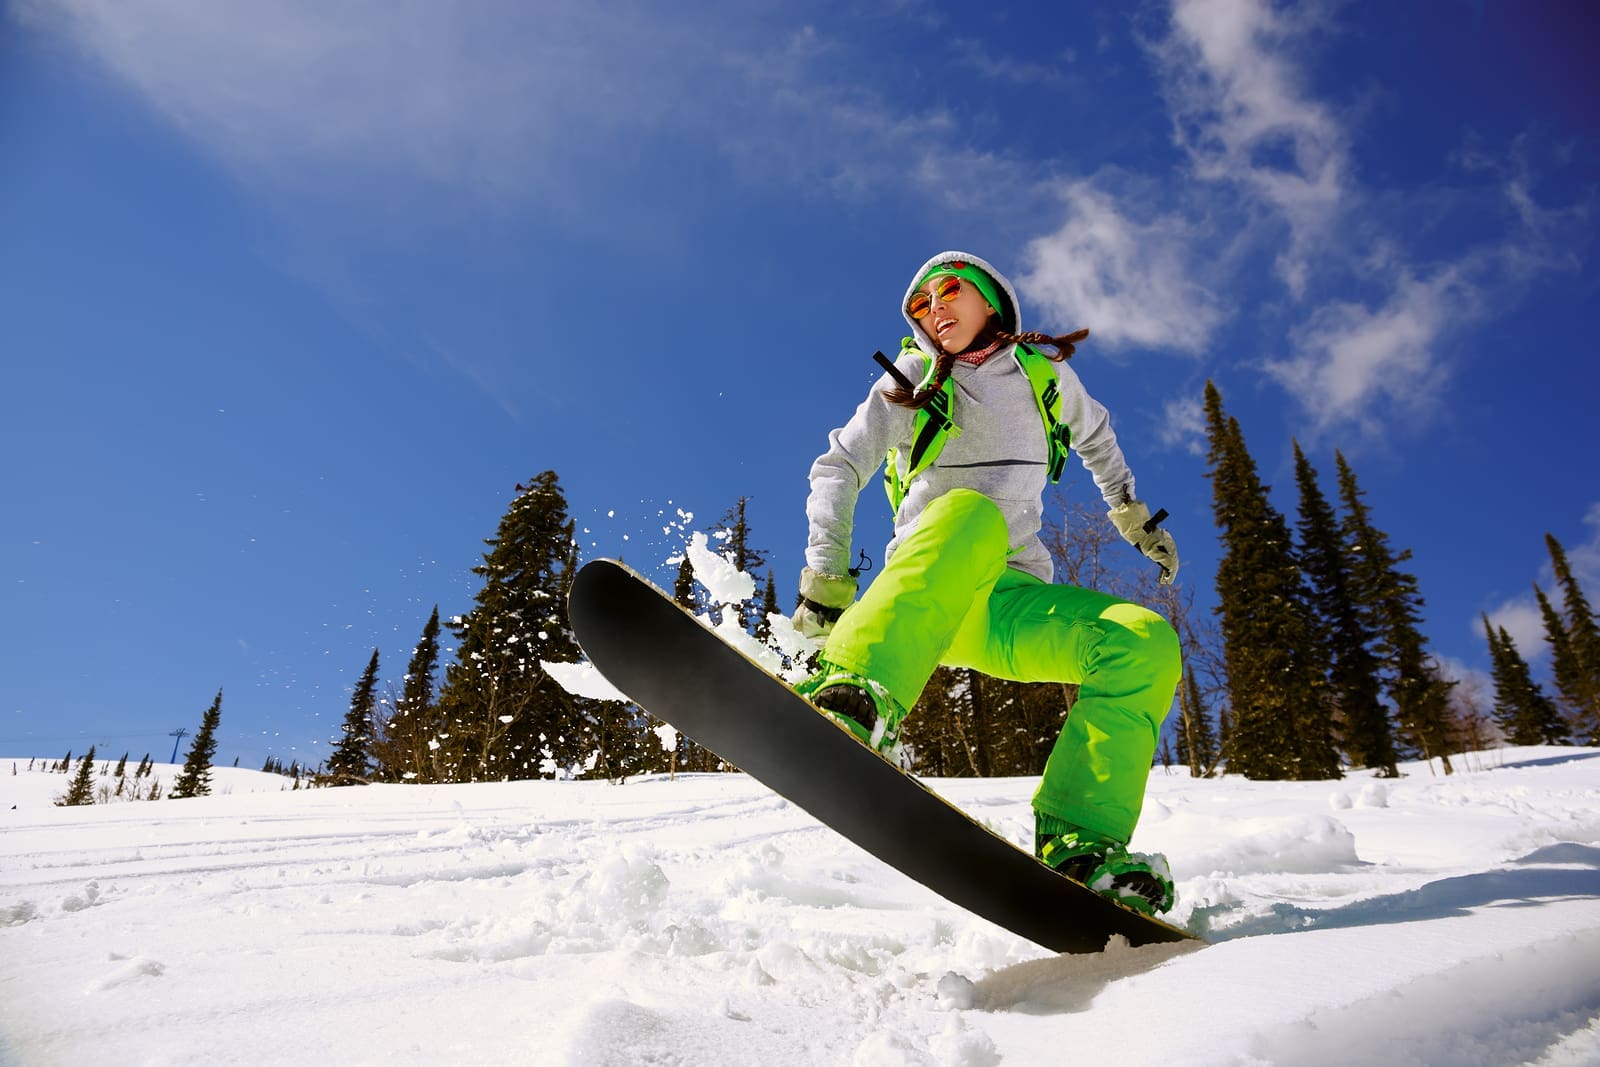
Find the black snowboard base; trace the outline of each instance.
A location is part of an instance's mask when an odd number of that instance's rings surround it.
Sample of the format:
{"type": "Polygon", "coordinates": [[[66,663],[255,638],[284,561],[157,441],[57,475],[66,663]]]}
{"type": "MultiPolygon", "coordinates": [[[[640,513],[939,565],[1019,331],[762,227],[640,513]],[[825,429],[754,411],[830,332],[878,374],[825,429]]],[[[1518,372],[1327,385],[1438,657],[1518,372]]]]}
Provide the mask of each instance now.
{"type": "Polygon", "coordinates": [[[1099,953],[1115,935],[1134,945],[1200,940],[1189,932],[1137,912],[1068,879],[977,822],[849,734],[741,652],[727,644],[650,582],[616,561],[601,559],[586,564],[576,576],[569,596],[569,615],[577,637],[592,664],[615,686],[643,708],[755,778],[870,853],[954,903],[1050,950],[1073,953],[1099,953]]]}

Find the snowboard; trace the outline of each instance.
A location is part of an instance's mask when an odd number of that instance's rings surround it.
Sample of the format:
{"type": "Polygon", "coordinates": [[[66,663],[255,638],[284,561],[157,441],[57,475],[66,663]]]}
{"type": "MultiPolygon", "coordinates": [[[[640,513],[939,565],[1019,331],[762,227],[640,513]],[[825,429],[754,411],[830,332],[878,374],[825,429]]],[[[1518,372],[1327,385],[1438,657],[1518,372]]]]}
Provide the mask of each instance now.
{"type": "Polygon", "coordinates": [[[598,558],[579,569],[569,593],[569,616],[578,641],[594,667],[635,703],[759,781],[868,852],[953,903],[1054,952],[1096,953],[1118,934],[1133,945],[1199,940],[1187,931],[1139,913],[1066,878],[973,819],[815,709],[786,684],[723,640],[654,585],[619,562],[598,558]]]}

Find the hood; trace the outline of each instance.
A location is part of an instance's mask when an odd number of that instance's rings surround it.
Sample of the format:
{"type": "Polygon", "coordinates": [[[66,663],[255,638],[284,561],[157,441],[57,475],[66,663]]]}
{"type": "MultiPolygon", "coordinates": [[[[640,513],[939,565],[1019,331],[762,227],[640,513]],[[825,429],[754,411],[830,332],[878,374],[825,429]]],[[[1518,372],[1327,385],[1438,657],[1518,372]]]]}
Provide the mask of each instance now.
{"type": "Polygon", "coordinates": [[[964,261],[982,270],[993,278],[1010,304],[1009,308],[1003,307],[998,309],[1009,332],[1021,333],[1020,307],[1015,289],[1011,282],[991,264],[982,258],[966,252],[953,250],[941,253],[931,258],[912,275],[901,302],[903,315],[918,346],[932,358],[939,354],[938,345],[926,334],[918,320],[912,319],[904,306],[916,288],[918,282],[937,266],[956,261],[964,261]]]}

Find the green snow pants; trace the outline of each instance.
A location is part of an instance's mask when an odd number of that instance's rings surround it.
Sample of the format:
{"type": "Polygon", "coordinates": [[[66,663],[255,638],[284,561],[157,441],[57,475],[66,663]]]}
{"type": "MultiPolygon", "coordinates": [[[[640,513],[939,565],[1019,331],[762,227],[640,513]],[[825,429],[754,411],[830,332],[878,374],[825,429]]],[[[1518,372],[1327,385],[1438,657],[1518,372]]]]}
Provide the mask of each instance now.
{"type": "Polygon", "coordinates": [[[1161,726],[1170,709],[1181,671],[1179,642],[1171,625],[1151,610],[1096,591],[1048,583],[1007,566],[1008,530],[999,508],[983,494],[961,488],[930,503],[879,575],[832,629],[822,656],[831,664],[881,682],[902,707],[912,708],[937,666],[968,667],[993,676],[1018,681],[1079,683],[1079,695],[1053,748],[1033,802],[1035,809],[1096,834],[1127,843],[1137,822],[1161,726]]]}

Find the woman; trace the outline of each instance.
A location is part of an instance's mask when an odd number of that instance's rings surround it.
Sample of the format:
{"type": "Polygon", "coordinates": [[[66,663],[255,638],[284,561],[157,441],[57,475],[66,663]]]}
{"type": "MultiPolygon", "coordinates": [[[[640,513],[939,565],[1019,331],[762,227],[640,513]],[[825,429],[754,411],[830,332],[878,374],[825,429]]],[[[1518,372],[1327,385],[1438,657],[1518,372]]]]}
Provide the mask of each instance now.
{"type": "Polygon", "coordinates": [[[825,642],[815,674],[797,688],[818,707],[880,751],[892,749],[904,718],[937,666],[969,667],[1005,679],[1078,683],[1079,695],[1050,756],[1034,800],[1036,856],[1064,874],[1148,912],[1169,910],[1174,898],[1165,859],[1128,852],[1154,751],[1181,672],[1177,635],[1155,612],[1095,591],[1054,584],[1052,559],[1039,538],[1044,486],[1059,478],[1069,444],[1090,472],[1121,535],[1162,567],[1164,584],[1179,568],[1174,542],[1134,496],[1134,484],[1104,408],[1090,397],[1066,362],[1087,330],[1058,338],[1021,332],[1015,289],[994,267],[974,255],[954,251],[935,256],[914,274],[902,305],[912,332],[897,360],[811,467],[808,505],[809,537],[796,626],[825,642]],[[884,568],[856,603],[857,582],[849,570],[855,500],[882,464],[896,515],[884,568]]]}

